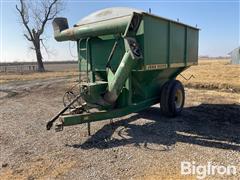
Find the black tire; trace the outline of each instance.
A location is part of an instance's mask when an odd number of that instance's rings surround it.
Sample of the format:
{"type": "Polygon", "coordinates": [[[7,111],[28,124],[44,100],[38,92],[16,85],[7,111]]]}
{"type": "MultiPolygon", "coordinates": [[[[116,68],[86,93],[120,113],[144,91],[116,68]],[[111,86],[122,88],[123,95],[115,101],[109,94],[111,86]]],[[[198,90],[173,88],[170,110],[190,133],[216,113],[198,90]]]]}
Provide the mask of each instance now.
{"type": "Polygon", "coordinates": [[[167,115],[169,111],[169,108],[168,103],[171,89],[174,83],[174,82],[175,81],[171,80],[167,82],[162,86],[161,90],[160,103],[160,105],[161,111],[163,115],[167,115]]]}
{"type": "Polygon", "coordinates": [[[183,108],[185,99],[185,95],[184,88],[181,82],[177,80],[171,80],[167,82],[162,86],[161,90],[160,105],[162,114],[169,117],[174,117],[180,114],[183,108]]]}

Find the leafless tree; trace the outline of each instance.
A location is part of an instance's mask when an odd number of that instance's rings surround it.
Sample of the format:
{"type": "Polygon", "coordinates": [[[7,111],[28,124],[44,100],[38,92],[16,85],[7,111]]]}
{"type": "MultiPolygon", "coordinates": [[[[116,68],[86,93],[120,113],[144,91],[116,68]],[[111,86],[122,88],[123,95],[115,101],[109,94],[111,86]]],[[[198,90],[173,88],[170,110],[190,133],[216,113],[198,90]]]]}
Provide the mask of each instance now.
{"type": "Polygon", "coordinates": [[[24,37],[30,42],[32,46],[31,47],[35,52],[38,65],[38,71],[43,72],[45,71],[43,63],[43,59],[41,49],[44,45],[43,44],[42,37],[45,29],[48,22],[49,21],[53,20],[59,12],[63,10],[63,2],[60,0],[39,0],[35,1],[29,0],[19,0],[19,5],[20,6],[16,5],[17,12],[19,13],[21,21],[25,30],[24,33],[24,37]]]}

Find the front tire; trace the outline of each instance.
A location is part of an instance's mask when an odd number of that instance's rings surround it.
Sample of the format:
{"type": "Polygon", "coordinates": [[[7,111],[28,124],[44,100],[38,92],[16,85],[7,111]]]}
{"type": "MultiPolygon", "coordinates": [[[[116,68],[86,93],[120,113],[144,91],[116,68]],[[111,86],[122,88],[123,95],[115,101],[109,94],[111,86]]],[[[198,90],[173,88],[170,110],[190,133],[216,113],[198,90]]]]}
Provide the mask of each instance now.
{"type": "Polygon", "coordinates": [[[162,114],[169,117],[174,117],[180,114],[183,108],[185,100],[185,95],[184,88],[181,82],[177,80],[170,80],[163,85],[161,90],[160,105],[162,114]]]}

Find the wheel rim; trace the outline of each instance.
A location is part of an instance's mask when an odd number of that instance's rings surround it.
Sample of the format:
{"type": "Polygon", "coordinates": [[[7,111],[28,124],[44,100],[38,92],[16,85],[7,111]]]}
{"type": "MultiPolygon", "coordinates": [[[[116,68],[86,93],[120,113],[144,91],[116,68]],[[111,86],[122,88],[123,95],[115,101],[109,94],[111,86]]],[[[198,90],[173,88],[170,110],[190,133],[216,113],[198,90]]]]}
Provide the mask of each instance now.
{"type": "Polygon", "coordinates": [[[175,94],[175,104],[176,108],[179,108],[177,109],[181,108],[183,100],[183,95],[181,90],[179,89],[178,89],[175,94]]]}

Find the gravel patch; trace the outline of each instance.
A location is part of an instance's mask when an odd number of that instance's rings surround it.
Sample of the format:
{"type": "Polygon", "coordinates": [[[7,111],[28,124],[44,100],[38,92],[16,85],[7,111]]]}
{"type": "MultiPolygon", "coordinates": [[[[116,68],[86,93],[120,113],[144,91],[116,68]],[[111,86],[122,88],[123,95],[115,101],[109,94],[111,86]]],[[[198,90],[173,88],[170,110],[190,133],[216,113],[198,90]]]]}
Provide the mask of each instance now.
{"type": "Polygon", "coordinates": [[[45,131],[46,122],[62,108],[62,96],[69,85],[69,81],[61,80],[52,80],[47,82],[35,84],[21,84],[22,87],[31,89],[27,92],[12,87],[11,91],[18,90],[18,94],[12,97],[0,99],[0,143],[1,147],[0,162],[0,179],[125,179],[195,179],[197,176],[180,176],[180,161],[188,161],[206,165],[209,161],[219,165],[233,165],[237,167],[239,173],[234,176],[208,176],[207,179],[240,179],[240,136],[239,132],[240,124],[239,116],[240,108],[239,104],[240,94],[232,93],[202,90],[186,89],[186,104],[181,116],[171,119],[163,117],[160,112],[159,104],[138,113],[134,113],[123,117],[114,119],[114,123],[110,125],[109,120],[91,123],[91,136],[87,136],[87,125],[85,124],[64,128],[63,132],[45,131]]]}

